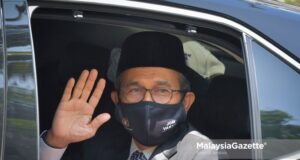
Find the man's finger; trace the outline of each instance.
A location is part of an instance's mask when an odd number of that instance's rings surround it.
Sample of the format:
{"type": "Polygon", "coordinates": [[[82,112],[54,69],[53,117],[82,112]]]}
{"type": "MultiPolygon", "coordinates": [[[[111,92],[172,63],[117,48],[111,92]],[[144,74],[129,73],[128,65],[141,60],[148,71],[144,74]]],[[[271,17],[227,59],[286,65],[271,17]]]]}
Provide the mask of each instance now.
{"type": "Polygon", "coordinates": [[[70,78],[67,83],[62,97],[61,100],[62,101],[67,101],[71,98],[72,90],[74,86],[75,82],[74,78],[70,78]]]}
{"type": "Polygon", "coordinates": [[[94,91],[92,96],[91,96],[89,100],[89,104],[94,107],[96,107],[100,99],[100,98],[102,95],[105,85],[105,83],[106,83],[104,79],[100,79],[98,82],[96,87],[94,91]]]}
{"type": "Polygon", "coordinates": [[[79,98],[81,96],[83,88],[84,88],[87,78],[89,74],[89,71],[88,70],[84,70],[81,74],[78,80],[74,89],[72,97],[75,98],[79,98]]]}
{"type": "Polygon", "coordinates": [[[95,130],[95,131],[102,125],[109,120],[111,116],[109,116],[111,115],[107,113],[103,113],[94,118],[90,124],[89,124],[91,128],[95,130]]]}
{"type": "Polygon", "coordinates": [[[88,98],[93,88],[95,81],[97,77],[98,73],[96,69],[92,69],[90,73],[86,83],[82,92],[81,99],[84,99],[82,100],[87,101],[88,98]]]}

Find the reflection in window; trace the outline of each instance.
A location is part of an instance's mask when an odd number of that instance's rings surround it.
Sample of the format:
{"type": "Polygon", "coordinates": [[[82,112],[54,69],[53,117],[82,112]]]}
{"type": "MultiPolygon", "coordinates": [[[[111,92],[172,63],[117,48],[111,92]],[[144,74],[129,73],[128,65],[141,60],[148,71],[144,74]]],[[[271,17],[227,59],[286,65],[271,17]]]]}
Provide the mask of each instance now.
{"type": "Polygon", "coordinates": [[[300,75],[290,67],[278,58],[255,42],[253,44],[253,53],[256,72],[258,95],[258,104],[260,111],[262,137],[264,142],[266,140],[268,145],[263,149],[263,157],[269,159],[277,158],[278,159],[290,159],[294,154],[299,152],[300,144],[300,99],[299,95],[300,87],[300,75]]]}
{"type": "Polygon", "coordinates": [[[299,93],[300,89],[300,75],[287,65],[279,59],[273,55],[256,43],[253,43],[253,49],[256,68],[257,79],[258,87],[259,107],[261,111],[261,116],[262,134],[263,138],[290,139],[300,139],[300,107],[299,109],[300,101],[299,93]]]}
{"type": "Polygon", "coordinates": [[[293,117],[287,113],[279,110],[275,110],[267,111],[262,110],[261,113],[261,119],[262,123],[263,133],[264,138],[269,138],[269,137],[273,138],[284,139],[296,139],[294,138],[300,139],[299,130],[300,132],[300,127],[299,125],[289,124],[293,119],[293,117]]]}
{"type": "Polygon", "coordinates": [[[27,10],[27,5],[26,1],[3,1],[3,13],[5,17],[5,43],[6,69],[5,79],[6,81],[6,111],[5,142],[5,149],[3,153],[4,159],[12,160],[17,159],[23,159],[38,160],[37,150],[38,152],[38,138],[36,97],[34,77],[34,64],[32,58],[32,51],[30,37],[30,31],[27,10]]]}

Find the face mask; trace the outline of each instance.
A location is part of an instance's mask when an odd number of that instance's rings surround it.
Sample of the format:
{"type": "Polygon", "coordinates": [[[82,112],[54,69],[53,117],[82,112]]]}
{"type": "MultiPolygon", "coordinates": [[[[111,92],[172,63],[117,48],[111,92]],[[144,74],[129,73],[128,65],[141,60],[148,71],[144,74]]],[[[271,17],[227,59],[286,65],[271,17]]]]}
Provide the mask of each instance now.
{"type": "Polygon", "coordinates": [[[117,119],[133,137],[137,141],[146,146],[152,146],[162,144],[178,131],[178,127],[182,122],[186,121],[186,113],[182,104],[183,103],[175,104],[160,104],[153,102],[148,102],[142,101],[142,102],[131,104],[126,104],[122,103],[117,105],[116,106],[115,114],[117,119]]]}

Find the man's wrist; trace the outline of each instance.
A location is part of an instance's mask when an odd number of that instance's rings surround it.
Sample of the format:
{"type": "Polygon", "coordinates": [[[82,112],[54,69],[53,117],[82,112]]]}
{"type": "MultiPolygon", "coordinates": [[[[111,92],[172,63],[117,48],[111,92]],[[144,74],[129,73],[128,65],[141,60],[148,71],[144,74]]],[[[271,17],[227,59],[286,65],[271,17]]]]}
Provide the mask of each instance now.
{"type": "Polygon", "coordinates": [[[61,159],[61,158],[63,155],[66,149],[67,148],[61,148],[63,149],[56,148],[47,144],[47,139],[46,141],[47,134],[47,130],[46,130],[41,133],[39,146],[40,148],[40,158],[38,159],[43,160],[47,160],[51,159],[53,160],[57,160],[61,159]]]}
{"type": "Polygon", "coordinates": [[[45,143],[49,146],[53,148],[58,149],[66,148],[68,145],[68,143],[64,143],[64,141],[60,140],[54,136],[53,135],[51,131],[52,130],[47,130],[49,131],[44,132],[41,136],[45,143]]]}

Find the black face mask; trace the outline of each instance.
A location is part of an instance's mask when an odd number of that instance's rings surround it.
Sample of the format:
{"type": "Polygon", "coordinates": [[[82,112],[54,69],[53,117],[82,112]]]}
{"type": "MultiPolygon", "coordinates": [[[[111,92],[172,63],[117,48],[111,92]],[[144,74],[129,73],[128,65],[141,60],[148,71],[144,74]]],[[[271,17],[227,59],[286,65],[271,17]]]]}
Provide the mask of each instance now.
{"type": "Polygon", "coordinates": [[[121,103],[116,106],[115,114],[117,119],[133,137],[136,140],[140,143],[146,146],[152,146],[162,144],[178,131],[178,128],[181,123],[186,121],[186,113],[182,103],[174,104],[159,104],[154,102],[150,102],[142,101],[142,102],[131,104],[127,104],[121,103]]]}

